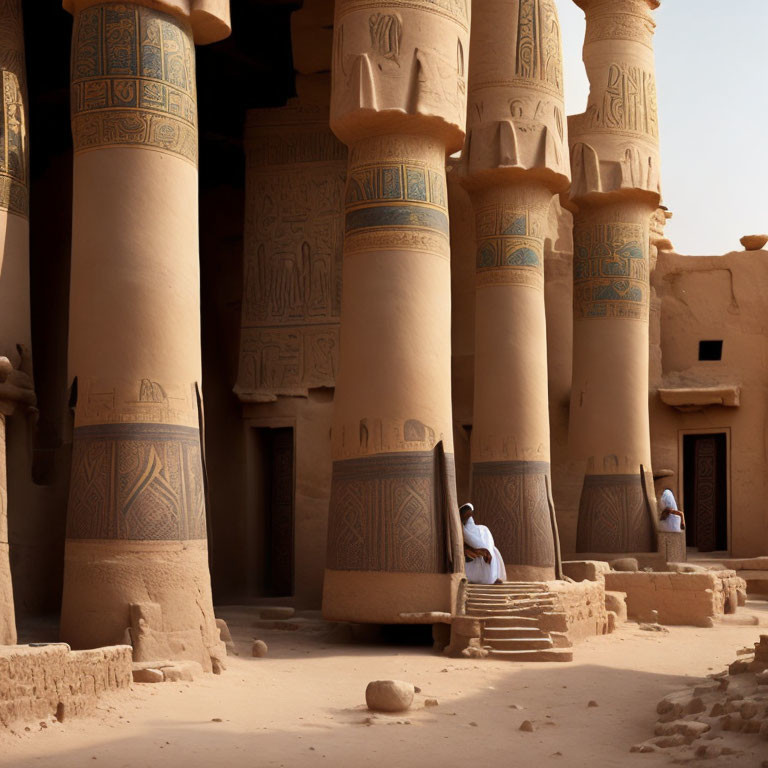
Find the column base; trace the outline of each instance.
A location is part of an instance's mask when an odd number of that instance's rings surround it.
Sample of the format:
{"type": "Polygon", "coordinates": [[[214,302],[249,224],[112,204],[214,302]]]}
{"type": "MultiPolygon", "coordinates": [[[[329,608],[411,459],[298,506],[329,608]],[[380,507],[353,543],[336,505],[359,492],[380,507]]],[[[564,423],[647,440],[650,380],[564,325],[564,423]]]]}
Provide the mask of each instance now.
{"type": "MultiPolygon", "coordinates": [[[[418,623],[414,617],[405,618],[400,614],[429,613],[440,612],[455,613],[456,594],[464,573],[433,574],[396,572],[348,571],[325,569],[322,612],[325,620],[385,624],[418,623]]],[[[425,615],[422,623],[434,623],[435,619],[425,615]]]]}
{"type": "Polygon", "coordinates": [[[206,540],[170,542],[69,540],[66,544],[60,637],[74,649],[85,649],[128,643],[133,645],[135,661],[174,659],[197,660],[207,672],[222,667],[226,652],[220,639],[213,612],[206,540]]]}
{"type": "Polygon", "coordinates": [[[472,502],[476,511],[476,522],[489,528],[506,565],[508,578],[513,580],[509,572],[522,573],[528,570],[550,574],[546,578],[554,578],[555,558],[554,534],[547,490],[547,480],[550,469],[549,462],[509,461],[497,461],[472,464],[472,502]]]}
{"type": "Polygon", "coordinates": [[[0,645],[16,645],[17,637],[11,574],[9,560],[9,546],[8,542],[1,542],[0,547],[0,645]]]}
{"type": "Polygon", "coordinates": [[[653,526],[641,474],[626,475],[586,475],[580,500],[577,534],[576,552],[602,552],[607,553],[650,552],[655,550],[653,526]]]}

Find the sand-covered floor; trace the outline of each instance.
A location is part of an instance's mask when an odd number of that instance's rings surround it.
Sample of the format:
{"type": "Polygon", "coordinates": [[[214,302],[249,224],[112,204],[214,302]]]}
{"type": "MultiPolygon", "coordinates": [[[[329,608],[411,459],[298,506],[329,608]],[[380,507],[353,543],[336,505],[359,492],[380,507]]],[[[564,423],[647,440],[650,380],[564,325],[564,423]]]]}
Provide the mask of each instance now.
{"type": "MultiPolygon", "coordinates": [[[[252,611],[225,608],[216,613],[228,620],[240,656],[231,656],[225,675],[207,675],[195,683],[136,684],[131,692],[104,698],[95,718],[21,726],[0,734],[0,766],[52,768],[199,766],[374,768],[381,766],[432,768],[477,765],[499,768],[565,766],[599,768],[670,765],[670,755],[629,753],[630,746],[653,736],[656,703],[667,693],[690,687],[735,659],[737,649],[755,643],[768,624],[768,603],[751,602],[739,612],[758,615],[762,626],[672,627],[665,633],[643,631],[630,622],[613,635],[593,638],[577,646],[573,663],[517,664],[487,660],[448,659],[425,647],[373,643],[351,644],[344,628],[318,628],[316,621],[294,632],[254,630],[252,611]],[[369,680],[399,678],[421,687],[411,711],[403,715],[373,715],[365,709],[364,692],[369,680]],[[260,637],[270,645],[267,658],[251,658],[251,638],[260,637]],[[521,732],[519,726],[526,719],[534,723],[534,732],[521,732]],[[437,698],[439,707],[424,707],[425,698],[437,698]]],[[[745,753],[697,763],[706,765],[760,768],[768,758],[768,742],[744,736],[745,753]]]]}

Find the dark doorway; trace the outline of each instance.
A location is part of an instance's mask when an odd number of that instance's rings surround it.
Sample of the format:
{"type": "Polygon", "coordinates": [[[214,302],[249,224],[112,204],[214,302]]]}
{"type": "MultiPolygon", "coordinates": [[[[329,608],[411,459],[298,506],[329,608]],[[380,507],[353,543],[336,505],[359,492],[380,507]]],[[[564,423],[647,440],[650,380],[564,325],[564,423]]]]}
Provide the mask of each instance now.
{"type": "Polygon", "coordinates": [[[694,547],[703,552],[728,550],[727,529],[727,474],[726,433],[683,435],[683,459],[684,509],[686,524],[686,542],[688,547],[694,547]]]}
{"type": "Polygon", "coordinates": [[[253,581],[251,593],[256,595],[281,597],[293,595],[294,549],[294,432],[292,427],[278,428],[254,428],[254,475],[255,501],[251,529],[253,540],[253,581]]]}

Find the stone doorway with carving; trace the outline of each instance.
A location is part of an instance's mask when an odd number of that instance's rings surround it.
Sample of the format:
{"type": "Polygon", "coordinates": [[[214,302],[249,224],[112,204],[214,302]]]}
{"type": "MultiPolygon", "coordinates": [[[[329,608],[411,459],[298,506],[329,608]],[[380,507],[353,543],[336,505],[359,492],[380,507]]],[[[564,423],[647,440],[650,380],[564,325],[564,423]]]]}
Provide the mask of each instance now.
{"type": "Polygon", "coordinates": [[[686,545],[701,552],[727,552],[729,547],[728,504],[728,436],[726,432],[682,434],[682,506],[686,520],[686,545]]]}

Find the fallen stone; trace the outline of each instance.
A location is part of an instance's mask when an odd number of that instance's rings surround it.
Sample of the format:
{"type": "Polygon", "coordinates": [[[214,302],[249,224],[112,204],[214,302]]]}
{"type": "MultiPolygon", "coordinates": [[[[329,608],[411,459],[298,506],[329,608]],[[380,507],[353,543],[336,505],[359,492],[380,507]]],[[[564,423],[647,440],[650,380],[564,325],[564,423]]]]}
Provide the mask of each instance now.
{"type": "Polygon", "coordinates": [[[367,707],[372,711],[395,712],[405,711],[410,708],[414,695],[414,687],[412,683],[396,680],[382,680],[369,682],[365,694],[367,707]]]}
{"type": "Polygon", "coordinates": [[[267,644],[262,640],[258,639],[254,641],[252,647],[252,656],[260,658],[266,657],[268,653],[268,648],[267,644]]]}
{"type": "Polygon", "coordinates": [[[695,756],[702,759],[710,759],[719,757],[722,754],[723,750],[722,746],[715,744],[707,744],[705,745],[701,745],[696,748],[695,756]]]}
{"type": "Polygon", "coordinates": [[[191,681],[203,673],[202,667],[198,662],[192,661],[178,661],[171,664],[165,665],[160,668],[164,676],[164,681],[168,682],[191,681]]]}
{"type": "Polygon", "coordinates": [[[597,707],[599,706],[597,702],[594,700],[590,700],[587,705],[587,707],[597,707]]]}
{"type": "Polygon", "coordinates": [[[639,753],[649,753],[657,751],[657,747],[655,745],[648,743],[644,743],[640,744],[634,745],[630,748],[630,752],[639,753]]]}
{"type": "Polygon", "coordinates": [[[671,735],[658,737],[650,740],[650,743],[663,749],[682,746],[687,743],[686,738],[680,733],[671,735]]]}
{"type": "Polygon", "coordinates": [[[135,669],[132,674],[134,683],[156,683],[164,681],[164,673],[160,669],[150,668],[144,668],[142,669],[135,669]]]}
{"type": "Polygon", "coordinates": [[[638,628],[643,631],[664,632],[669,632],[669,629],[657,623],[644,623],[639,624],[638,628]]]}
{"type": "Polygon", "coordinates": [[[519,728],[520,731],[529,732],[534,732],[534,727],[533,723],[529,720],[524,720],[521,724],[519,728]]]}
{"type": "Polygon", "coordinates": [[[439,704],[438,700],[434,698],[429,698],[431,699],[426,699],[424,703],[426,708],[427,707],[434,707],[439,705],[439,704]]]}
{"type": "Polygon", "coordinates": [[[705,733],[709,731],[711,727],[708,723],[689,720],[678,720],[666,723],[658,723],[654,731],[657,737],[681,735],[685,744],[690,744],[705,733]]]}
{"type": "Polygon", "coordinates": [[[638,559],[634,558],[620,558],[610,562],[610,566],[614,571],[627,572],[637,572],[639,569],[638,559]]]}

